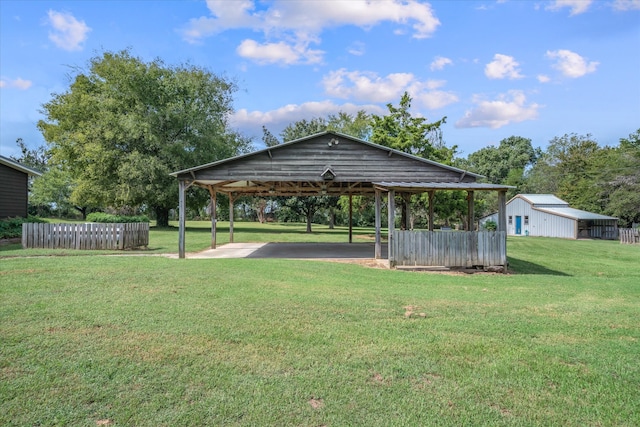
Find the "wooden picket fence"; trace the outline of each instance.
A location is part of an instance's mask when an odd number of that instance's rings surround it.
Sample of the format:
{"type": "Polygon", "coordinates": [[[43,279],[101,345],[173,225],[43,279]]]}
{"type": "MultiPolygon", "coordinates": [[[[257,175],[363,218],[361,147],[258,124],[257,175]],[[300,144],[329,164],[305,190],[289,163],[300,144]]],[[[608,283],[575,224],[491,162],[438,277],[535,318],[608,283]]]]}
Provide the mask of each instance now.
{"type": "Polygon", "coordinates": [[[80,224],[60,223],[56,224],[42,223],[24,223],[22,230],[22,248],[70,249],[95,250],[123,250],[149,245],[149,223],[92,223],[80,224]]]}
{"type": "Polygon", "coordinates": [[[494,266],[507,266],[506,252],[506,232],[483,231],[471,232],[441,231],[393,231],[392,252],[389,260],[397,266],[435,266],[468,268],[481,266],[485,267],[494,266]]]}
{"type": "Polygon", "coordinates": [[[625,244],[640,244],[640,229],[634,228],[626,228],[624,229],[622,228],[618,230],[619,235],[620,243],[625,244]]]}

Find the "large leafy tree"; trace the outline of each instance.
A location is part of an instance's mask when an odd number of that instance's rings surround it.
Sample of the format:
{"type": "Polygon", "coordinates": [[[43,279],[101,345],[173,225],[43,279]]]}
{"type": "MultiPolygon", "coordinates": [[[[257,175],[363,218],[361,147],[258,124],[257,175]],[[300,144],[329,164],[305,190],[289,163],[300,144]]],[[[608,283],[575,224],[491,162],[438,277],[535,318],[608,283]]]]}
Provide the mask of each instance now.
{"type": "Polygon", "coordinates": [[[40,146],[30,150],[22,138],[17,138],[16,143],[20,150],[20,156],[11,156],[12,159],[24,165],[37,170],[44,173],[47,169],[50,156],[45,147],[40,146]]]}
{"type": "MultiPolygon", "coordinates": [[[[343,112],[334,115],[330,115],[326,118],[322,117],[316,117],[309,120],[303,119],[288,125],[280,134],[283,142],[286,142],[325,131],[333,131],[352,136],[364,140],[368,139],[371,133],[371,120],[369,115],[363,109],[354,115],[343,112]]],[[[278,140],[267,129],[263,127],[263,140],[268,147],[275,144],[278,140]]]]}
{"type": "MultiPolygon", "coordinates": [[[[159,226],[168,225],[169,211],[177,206],[177,181],[168,173],[232,156],[249,149],[249,141],[229,130],[228,121],[235,84],[204,69],[190,65],[168,66],[158,59],[146,62],[126,51],[107,52],[90,60],[86,69],[77,69],[69,88],[65,93],[54,94],[52,99],[42,106],[45,117],[38,125],[50,147],[53,162],[69,172],[74,182],[71,197],[75,204],[120,207],[144,207],[154,212],[159,226]]],[[[204,194],[192,193],[188,203],[195,205],[203,205],[204,194]]]]}
{"type": "Polygon", "coordinates": [[[498,146],[489,146],[481,149],[469,155],[466,166],[473,171],[485,176],[490,183],[501,184],[505,184],[507,180],[513,181],[517,179],[516,172],[521,179],[525,170],[530,168],[534,165],[541,154],[541,150],[533,147],[530,139],[517,136],[511,136],[500,141],[498,146]]]}
{"type": "Polygon", "coordinates": [[[577,208],[618,217],[622,225],[628,226],[640,220],[640,129],[626,138],[621,138],[618,146],[601,146],[589,135],[570,134],[554,138],[529,174],[525,185],[527,191],[532,192],[556,194],[577,208]]]}
{"type": "Polygon", "coordinates": [[[556,137],[551,140],[546,150],[540,157],[528,175],[525,190],[534,193],[547,193],[554,194],[568,202],[576,208],[599,212],[603,209],[596,186],[604,158],[602,149],[591,135],[566,134],[561,137],[556,137]]]}
{"type": "Polygon", "coordinates": [[[387,104],[388,114],[383,116],[372,115],[372,127],[371,142],[379,144],[421,157],[439,162],[450,164],[453,160],[457,147],[447,148],[443,141],[441,127],[446,121],[446,117],[431,123],[424,117],[414,117],[410,111],[412,99],[406,91],[401,98],[399,106],[387,104]]]}
{"type": "MultiPolygon", "coordinates": [[[[446,123],[446,116],[434,122],[429,122],[426,118],[413,116],[410,110],[412,99],[406,91],[401,97],[399,105],[387,104],[388,114],[382,116],[372,115],[372,128],[371,141],[409,154],[446,164],[452,164],[457,150],[457,146],[449,147],[444,144],[441,126],[446,123]]],[[[464,197],[461,192],[454,192],[450,194],[443,192],[436,193],[435,214],[447,223],[451,217],[455,216],[452,212],[458,212],[455,208],[464,197]]],[[[413,209],[414,213],[425,210],[420,208],[427,205],[424,194],[421,201],[417,196],[412,197],[412,203],[417,209],[413,209]]],[[[406,223],[405,219],[408,214],[404,203],[401,203],[401,228],[406,223]]]]}
{"type": "Polygon", "coordinates": [[[628,227],[635,223],[640,223],[640,128],[626,138],[621,138],[619,146],[615,149],[607,150],[606,163],[602,170],[600,192],[601,196],[606,202],[604,213],[618,217],[623,225],[628,227]]]}
{"type": "MultiPolygon", "coordinates": [[[[508,191],[507,196],[509,198],[520,192],[525,184],[526,174],[536,163],[542,152],[540,148],[534,148],[530,139],[518,136],[511,136],[500,141],[498,146],[488,146],[470,154],[467,158],[462,160],[460,166],[485,176],[487,181],[491,183],[508,185],[517,187],[508,191]]],[[[496,192],[480,192],[476,196],[476,213],[479,217],[498,210],[498,201],[496,192]]]]}

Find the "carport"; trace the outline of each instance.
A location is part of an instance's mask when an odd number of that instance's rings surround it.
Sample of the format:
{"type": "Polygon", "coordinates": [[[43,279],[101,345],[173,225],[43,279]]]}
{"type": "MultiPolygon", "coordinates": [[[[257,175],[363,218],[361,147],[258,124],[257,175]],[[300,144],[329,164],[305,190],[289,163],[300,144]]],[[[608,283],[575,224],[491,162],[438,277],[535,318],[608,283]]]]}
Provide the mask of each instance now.
{"type": "MultiPolygon", "coordinates": [[[[185,258],[185,193],[192,185],[207,188],[210,194],[212,210],[211,237],[211,248],[216,250],[216,194],[227,194],[230,205],[230,234],[229,241],[233,243],[233,202],[240,196],[249,195],[262,197],[279,196],[297,196],[336,195],[351,197],[355,195],[371,195],[375,196],[376,218],[376,233],[373,258],[382,259],[381,218],[383,193],[387,196],[389,229],[387,250],[391,267],[404,257],[399,251],[414,251],[418,249],[405,242],[400,249],[393,241],[403,237],[394,230],[396,194],[400,196],[408,208],[410,194],[429,193],[429,232],[433,233],[433,198],[436,191],[447,190],[463,190],[467,192],[469,221],[466,232],[473,232],[474,191],[498,191],[500,208],[497,235],[492,239],[504,242],[497,257],[506,266],[506,223],[505,196],[508,186],[477,183],[479,175],[335,132],[328,131],[317,134],[254,152],[172,173],[179,180],[179,258],[185,258]]],[[[438,247],[443,244],[448,247],[460,239],[452,233],[439,233],[445,237],[437,236],[442,242],[423,249],[431,253],[442,251],[438,247]]],[[[454,250],[464,252],[459,259],[465,258],[464,264],[472,263],[471,249],[465,244],[454,250]]],[[[350,214],[349,227],[349,244],[353,240],[350,214]]],[[[470,240],[478,241],[475,236],[470,240]]]]}

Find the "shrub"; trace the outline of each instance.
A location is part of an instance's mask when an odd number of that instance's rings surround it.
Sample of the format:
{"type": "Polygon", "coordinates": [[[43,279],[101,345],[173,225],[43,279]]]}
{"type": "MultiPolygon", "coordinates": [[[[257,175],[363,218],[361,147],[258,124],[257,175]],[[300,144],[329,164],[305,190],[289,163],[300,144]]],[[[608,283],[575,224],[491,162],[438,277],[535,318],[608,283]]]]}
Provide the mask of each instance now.
{"type": "Polygon", "coordinates": [[[86,218],[88,222],[103,223],[133,223],[150,222],[149,218],[145,215],[133,216],[120,215],[116,215],[99,212],[89,213],[86,218]]]}
{"type": "Polygon", "coordinates": [[[17,217],[13,218],[9,218],[4,220],[0,220],[0,239],[18,238],[22,236],[22,224],[27,222],[32,223],[42,223],[47,222],[42,219],[34,216],[30,216],[27,218],[17,217]]]}
{"type": "Polygon", "coordinates": [[[489,220],[484,223],[484,229],[488,230],[489,231],[496,231],[497,229],[497,224],[496,222],[492,220],[489,220]]]}

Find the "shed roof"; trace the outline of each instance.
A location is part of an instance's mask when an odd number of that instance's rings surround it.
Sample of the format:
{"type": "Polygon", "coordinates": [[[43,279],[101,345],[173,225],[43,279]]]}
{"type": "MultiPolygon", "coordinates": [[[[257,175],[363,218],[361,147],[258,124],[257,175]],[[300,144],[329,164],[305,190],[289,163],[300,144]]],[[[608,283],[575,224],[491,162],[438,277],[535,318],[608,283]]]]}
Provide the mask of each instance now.
{"type": "Polygon", "coordinates": [[[552,208],[534,208],[537,210],[555,215],[577,220],[616,220],[619,218],[599,214],[590,212],[568,207],[557,207],[552,208]]]}
{"type": "Polygon", "coordinates": [[[41,176],[42,174],[41,172],[34,169],[26,166],[9,158],[0,155],[0,163],[6,166],[32,176],[41,176]]]}
{"type": "Polygon", "coordinates": [[[454,183],[432,182],[374,182],[373,185],[386,189],[390,189],[407,192],[423,192],[431,190],[470,190],[468,191],[480,190],[505,191],[516,187],[507,185],[484,183],[477,183],[473,182],[469,183],[454,183]]]}
{"type": "MultiPolygon", "coordinates": [[[[552,205],[569,206],[569,203],[559,198],[552,194],[518,194],[513,198],[521,198],[533,205],[552,205]]],[[[509,202],[513,200],[512,198],[509,202]]]]}

